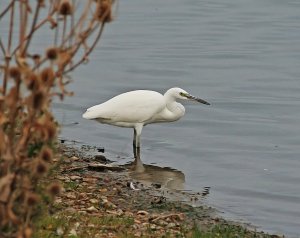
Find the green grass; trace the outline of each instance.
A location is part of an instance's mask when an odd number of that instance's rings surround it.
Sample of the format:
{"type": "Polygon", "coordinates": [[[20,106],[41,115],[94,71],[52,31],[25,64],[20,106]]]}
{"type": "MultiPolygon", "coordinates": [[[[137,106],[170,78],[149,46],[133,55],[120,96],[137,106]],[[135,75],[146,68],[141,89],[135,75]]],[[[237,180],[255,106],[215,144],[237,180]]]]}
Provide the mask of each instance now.
{"type": "Polygon", "coordinates": [[[245,228],[241,226],[232,225],[228,224],[223,224],[221,225],[217,225],[213,226],[210,230],[205,231],[201,231],[198,226],[195,225],[190,236],[188,237],[195,238],[245,238],[268,238],[272,237],[270,235],[253,232],[251,232],[245,228]]]}
{"type": "Polygon", "coordinates": [[[129,217],[119,217],[109,216],[105,216],[103,217],[92,217],[88,220],[93,224],[95,225],[114,226],[121,226],[121,225],[125,226],[129,226],[134,224],[134,219],[129,217]]]}
{"type": "Polygon", "coordinates": [[[66,182],[64,183],[64,187],[66,190],[69,189],[74,190],[78,187],[78,183],[74,181],[69,181],[71,182],[66,182]]]}
{"type": "Polygon", "coordinates": [[[52,216],[45,216],[41,218],[43,219],[38,219],[35,221],[34,222],[35,227],[35,231],[33,235],[33,238],[42,238],[40,237],[47,238],[55,238],[60,237],[62,236],[58,236],[56,232],[59,227],[60,227],[65,230],[67,228],[68,224],[67,224],[65,219],[62,217],[57,218],[52,216]]]}

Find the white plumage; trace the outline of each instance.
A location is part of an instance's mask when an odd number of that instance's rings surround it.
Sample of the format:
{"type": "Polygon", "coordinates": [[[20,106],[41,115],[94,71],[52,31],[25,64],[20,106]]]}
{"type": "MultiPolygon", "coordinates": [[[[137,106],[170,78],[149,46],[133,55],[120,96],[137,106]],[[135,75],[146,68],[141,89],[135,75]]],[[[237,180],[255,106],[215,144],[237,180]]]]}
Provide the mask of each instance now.
{"type": "Polygon", "coordinates": [[[101,104],[88,108],[86,112],[83,114],[83,118],[88,119],[96,120],[101,123],[124,127],[134,128],[134,137],[133,144],[135,157],[139,154],[140,142],[140,137],[143,126],[151,123],[168,122],[179,120],[185,113],[185,109],[184,106],[176,101],[177,99],[197,101],[204,104],[209,105],[209,103],[201,99],[195,97],[191,95],[184,90],[179,88],[171,88],[163,95],[157,92],[148,90],[139,90],[127,92],[114,97],[111,99],[101,104]]]}

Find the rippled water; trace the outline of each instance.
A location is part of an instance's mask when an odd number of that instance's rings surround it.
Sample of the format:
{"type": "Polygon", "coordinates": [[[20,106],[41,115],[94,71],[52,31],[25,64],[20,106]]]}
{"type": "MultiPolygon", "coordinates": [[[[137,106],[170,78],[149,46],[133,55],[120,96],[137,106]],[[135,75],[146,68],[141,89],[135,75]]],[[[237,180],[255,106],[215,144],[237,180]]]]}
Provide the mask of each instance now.
{"type": "Polygon", "coordinates": [[[295,0],[277,1],[213,0],[207,1],[145,1],[132,0],[120,3],[116,21],[107,26],[101,45],[94,54],[90,64],[76,73],[74,77],[75,82],[72,86],[76,92],[76,96],[55,107],[61,121],[66,124],[76,121],[80,125],[64,127],[63,136],[91,144],[104,146],[108,152],[121,160],[132,158],[132,130],[112,127],[81,119],[81,114],[85,108],[103,101],[119,93],[133,89],[151,89],[163,92],[170,87],[179,86],[211,102],[210,107],[188,103],[186,116],[179,122],[168,124],[146,126],[142,135],[142,159],[144,163],[173,167],[185,175],[185,189],[201,190],[205,186],[212,187],[207,202],[222,210],[225,216],[251,223],[266,231],[284,233],[292,237],[300,237],[300,175],[299,171],[300,113],[300,67],[300,2],[295,0]]]}
{"type": "MultiPolygon", "coordinates": [[[[177,0],[149,1],[128,0],[119,2],[119,10],[115,21],[106,27],[100,46],[94,53],[89,64],[79,69],[73,76],[74,82],[70,87],[77,94],[62,103],[55,103],[55,112],[59,121],[65,125],[62,132],[62,137],[104,147],[109,155],[122,163],[132,159],[132,130],[107,126],[81,119],[81,115],[86,108],[104,101],[117,94],[134,89],[150,89],[162,92],[171,87],[178,86],[210,102],[211,106],[192,104],[186,105],[186,116],[177,123],[150,125],[144,128],[142,136],[142,159],[144,163],[175,168],[177,172],[169,172],[178,177],[178,184],[186,189],[200,191],[204,187],[211,187],[207,202],[218,208],[226,217],[251,223],[266,231],[283,233],[291,237],[300,237],[300,120],[300,66],[300,0],[247,0],[197,0],[181,1],[177,0]]],[[[146,167],[151,171],[155,167],[146,167]]]]}

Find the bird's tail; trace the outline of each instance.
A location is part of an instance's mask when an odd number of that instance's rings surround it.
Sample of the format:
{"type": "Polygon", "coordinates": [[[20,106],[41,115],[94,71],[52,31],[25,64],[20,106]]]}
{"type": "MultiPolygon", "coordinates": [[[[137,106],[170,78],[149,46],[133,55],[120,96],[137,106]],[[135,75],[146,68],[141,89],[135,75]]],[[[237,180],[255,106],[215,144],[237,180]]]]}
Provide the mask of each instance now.
{"type": "Polygon", "coordinates": [[[91,107],[86,110],[86,112],[81,116],[85,119],[95,119],[100,117],[101,118],[102,113],[103,115],[101,107],[98,107],[101,105],[97,105],[92,107],[91,107]]]}
{"type": "Polygon", "coordinates": [[[87,109],[87,111],[81,116],[85,119],[95,119],[96,117],[96,115],[94,114],[96,114],[94,110],[87,109]]]}
{"type": "Polygon", "coordinates": [[[81,116],[85,119],[92,119],[90,113],[87,111],[81,116]]]}

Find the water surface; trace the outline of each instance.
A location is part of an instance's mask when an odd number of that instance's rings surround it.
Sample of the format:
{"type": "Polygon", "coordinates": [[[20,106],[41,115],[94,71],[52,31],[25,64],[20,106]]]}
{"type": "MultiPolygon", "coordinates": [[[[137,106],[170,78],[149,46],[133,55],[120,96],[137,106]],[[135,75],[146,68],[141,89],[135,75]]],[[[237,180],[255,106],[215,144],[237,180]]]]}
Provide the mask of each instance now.
{"type": "Polygon", "coordinates": [[[265,231],[283,233],[291,237],[300,237],[300,158],[300,81],[300,1],[296,0],[276,1],[262,0],[191,0],[187,1],[171,0],[160,1],[156,0],[146,1],[128,0],[119,2],[119,10],[115,21],[107,26],[100,45],[93,54],[88,65],[82,67],[73,74],[74,83],[69,87],[76,92],[75,96],[55,105],[55,112],[60,122],[66,125],[62,131],[62,136],[89,144],[106,147],[106,153],[120,162],[132,160],[132,130],[112,127],[81,119],[81,115],[87,107],[97,104],[125,91],[136,89],[152,89],[162,93],[170,87],[178,86],[210,102],[210,106],[189,103],[186,107],[186,117],[175,123],[151,125],[144,128],[142,135],[142,159],[144,163],[163,167],[168,166],[182,172],[185,177],[184,188],[199,191],[206,186],[212,187],[206,201],[216,207],[228,217],[246,222],[250,222],[265,231]],[[77,125],[69,124],[77,121],[77,125]]]}

